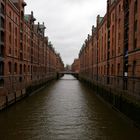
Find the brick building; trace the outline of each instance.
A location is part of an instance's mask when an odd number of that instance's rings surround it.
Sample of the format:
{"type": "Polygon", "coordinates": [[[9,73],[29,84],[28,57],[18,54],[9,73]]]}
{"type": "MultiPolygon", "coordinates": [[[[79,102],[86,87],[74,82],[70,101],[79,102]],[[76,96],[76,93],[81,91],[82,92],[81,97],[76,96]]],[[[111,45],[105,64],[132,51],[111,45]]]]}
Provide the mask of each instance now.
{"type": "MultiPolygon", "coordinates": [[[[5,1],[3,0],[0,1],[1,2],[0,9],[0,86],[3,86],[4,84],[4,77],[3,77],[5,73],[4,70],[4,64],[5,50],[5,37],[4,39],[5,33],[5,15],[6,17],[5,12],[5,1]]],[[[2,88],[1,90],[3,90],[2,88]]]]}
{"type": "Polygon", "coordinates": [[[0,16],[0,107],[6,106],[8,103],[13,102],[17,100],[27,93],[28,89],[32,89],[32,87],[38,86],[44,83],[49,80],[56,78],[57,72],[63,68],[63,62],[61,59],[60,55],[58,56],[53,47],[53,46],[48,43],[48,37],[45,37],[45,27],[44,23],[40,24],[41,23],[35,24],[35,20],[33,13],[26,15],[25,16],[24,11],[26,4],[23,0],[0,0],[0,11],[1,9],[0,16]]]}
{"type": "Polygon", "coordinates": [[[56,53],[56,66],[57,72],[64,71],[64,66],[63,62],[59,53],[56,53]]]}
{"type": "Polygon", "coordinates": [[[74,72],[79,73],[80,69],[80,63],[79,59],[75,59],[71,67],[73,73],[74,72]]]}
{"type": "Polygon", "coordinates": [[[123,91],[129,95],[140,99],[140,62],[139,58],[140,54],[140,35],[139,37],[140,31],[140,2],[137,0],[107,0],[107,11],[104,17],[97,16],[97,24],[95,28],[93,25],[91,36],[89,35],[79,53],[80,67],[80,77],[94,83],[95,85],[97,84],[114,89],[115,90],[119,90],[123,91]]]}

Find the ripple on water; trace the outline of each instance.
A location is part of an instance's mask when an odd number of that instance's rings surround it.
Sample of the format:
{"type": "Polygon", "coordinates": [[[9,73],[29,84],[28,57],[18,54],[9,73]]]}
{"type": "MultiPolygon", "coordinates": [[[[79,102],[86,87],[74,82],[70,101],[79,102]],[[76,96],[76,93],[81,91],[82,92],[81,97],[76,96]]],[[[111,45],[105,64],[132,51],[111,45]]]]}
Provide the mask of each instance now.
{"type": "Polygon", "coordinates": [[[113,110],[109,108],[96,97],[93,91],[72,77],[73,76],[65,75],[61,80],[55,81],[51,83],[43,90],[29,97],[6,110],[0,113],[0,140],[139,140],[140,136],[140,131],[132,127],[127,124],[120,118],[116,114],[113,110]]]}

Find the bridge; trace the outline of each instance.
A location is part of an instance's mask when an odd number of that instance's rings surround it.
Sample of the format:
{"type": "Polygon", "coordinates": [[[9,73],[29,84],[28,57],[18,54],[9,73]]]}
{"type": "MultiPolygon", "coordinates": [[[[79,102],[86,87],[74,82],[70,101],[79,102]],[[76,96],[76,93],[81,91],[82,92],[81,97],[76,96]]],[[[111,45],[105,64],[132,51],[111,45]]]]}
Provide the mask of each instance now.
{"type": "Polygon", "coordinates": [[[79,75],[79,73],[78,72],[68,71],[61,71],[63,72],[59,72],[57,75],[58,80],[59,78],[66,74],[72,75],[76,78],[78,79],[79,75]]]}

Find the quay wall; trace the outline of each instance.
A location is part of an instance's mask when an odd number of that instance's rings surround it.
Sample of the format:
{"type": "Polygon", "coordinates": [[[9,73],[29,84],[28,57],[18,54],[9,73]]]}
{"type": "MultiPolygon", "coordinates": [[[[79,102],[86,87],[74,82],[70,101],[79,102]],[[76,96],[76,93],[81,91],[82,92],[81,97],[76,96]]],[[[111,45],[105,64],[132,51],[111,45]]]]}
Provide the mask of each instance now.
{"type": "Polygon", "coordinates": [[[139,100],[137,100],[131,96],[127,96],[130,95],[126,92],[128,91],[124,91],[118,88],[115,88],[108,85],[104,85],[99,82],[96,82],[92,80],[86,78],[80,75],[79,78],[79,80],[85,83],[93,89],[94,92],[95,90],[96,95],[97,95],[106,102],[114,109],[120,113],[130,121],[131,121],[132,125],[136,126],[136,127],[140,128],[140,104],[139,100]]]}
{"type": "Polygon", "coordinates": [[[57,78],[56,75],[55,73],[55,75],[41,81],[35,82],[35,83],[24,88],[23,89],[14,91],[14,92],[12,91],[9,93],[5,91],[7,90],[6,89],[2,89],[1,92],[2,94],[2,90],[4,91],[7,93],[2,95],[0,97],[0,111],[7,108],[8,107],[14,104],[22,99],[23,99],[28,96],[34,92],[38,91],[47,85],[48,83],[49,82],[56,79],[57,78]]]}

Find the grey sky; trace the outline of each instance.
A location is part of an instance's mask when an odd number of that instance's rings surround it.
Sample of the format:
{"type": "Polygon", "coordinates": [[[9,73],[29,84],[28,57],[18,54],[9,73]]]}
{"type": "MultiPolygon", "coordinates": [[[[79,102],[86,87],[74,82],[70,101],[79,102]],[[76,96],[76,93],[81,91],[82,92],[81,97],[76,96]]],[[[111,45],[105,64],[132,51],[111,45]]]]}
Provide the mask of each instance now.
{"type": "Polygon", "coordinates": [[[46,35],[47,35],[54,46],[57,52],[59,52],[65,64],[71,64],[75,58],[79,57],[78,56],[79,51],[84,41],[87,37],[87,34],[91,33],[91,29],[92,25],[96,25],[96,18],[99,13],[102,16],[104,16],[106,8],[106,0],[25,0],[27,4],[26,9],[26,14],[31,13],[29,12],[34,11],[34,15],[37,20],[37,22],[45,22],[46,28],[46,35]]]}

